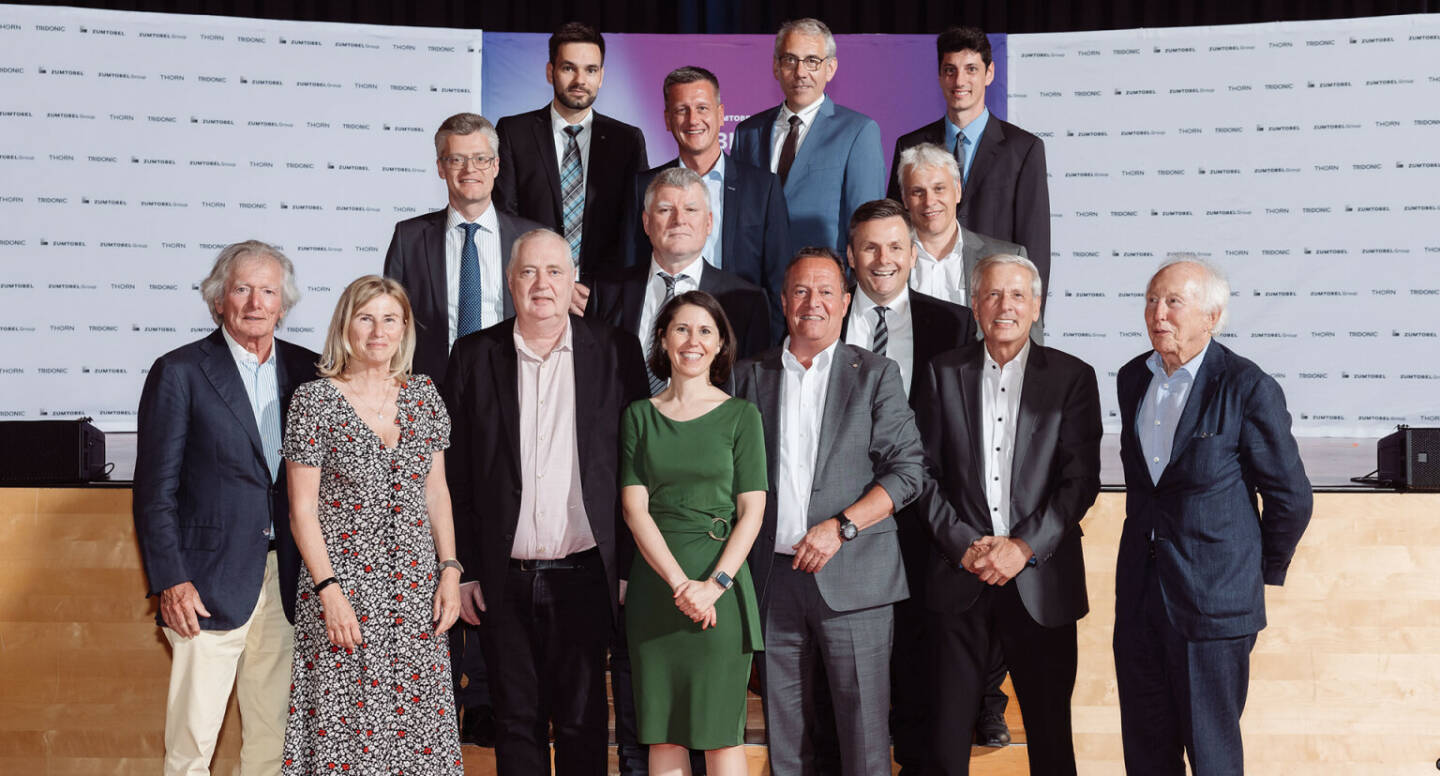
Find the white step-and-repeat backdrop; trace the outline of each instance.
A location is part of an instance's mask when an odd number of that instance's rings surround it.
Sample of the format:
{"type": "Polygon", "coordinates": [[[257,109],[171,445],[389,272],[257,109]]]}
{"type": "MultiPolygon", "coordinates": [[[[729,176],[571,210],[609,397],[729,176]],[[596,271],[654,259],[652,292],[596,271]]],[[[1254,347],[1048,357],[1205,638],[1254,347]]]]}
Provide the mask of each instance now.
{"type": "Polygon", "coordinates": [[[1273,373],[1286,391],[1298,435],[1380,436],[1399,424],[1440,426],[1440,17],[1406,16],[1304,23],[1010,36],[1010,120],[1043,136],[1048,150],[1054,252],[1046,342],[1087,359],[1101,376],[1108,430],[1119,429],[1112,377],[1126,360],[1148,349],[1143,322],[1144,282],[1169,252],[1194,252],[1225,268],[1233,284],[1229,328],[1220,341],[1273,373]]]}
{"type": "Polygon", "coordinates": [[[2,5],[0,9],[0,420],[92,417],[104,431],[132,431],[143,376],[156,356],[214,330],[197,288],[222,246],[251,237],[278,245],[295,263],[303,298],[285,322],[281,337],[318,348],[339,291],[358,275],[380,271],[394,222],[444,206],[446,192],[433,163],[433,129],[447,114],[480,108],[480,31],[322,24],[2,5]]]}

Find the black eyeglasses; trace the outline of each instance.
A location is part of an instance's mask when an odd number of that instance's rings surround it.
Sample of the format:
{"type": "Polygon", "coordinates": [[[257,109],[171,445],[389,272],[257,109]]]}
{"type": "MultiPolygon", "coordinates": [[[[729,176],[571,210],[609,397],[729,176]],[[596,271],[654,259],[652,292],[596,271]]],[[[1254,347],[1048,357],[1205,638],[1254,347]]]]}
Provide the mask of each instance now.
{"type": "Polygon", "coordinates": [[[786,54],[776,58],[782,69],[789,70],[794,70],[798,65],[803,63],[807,71],[812,72],[818,71],[822,64],[831,57],[821,57],[808,56],[802,59],[790,54],[786,54]]]}

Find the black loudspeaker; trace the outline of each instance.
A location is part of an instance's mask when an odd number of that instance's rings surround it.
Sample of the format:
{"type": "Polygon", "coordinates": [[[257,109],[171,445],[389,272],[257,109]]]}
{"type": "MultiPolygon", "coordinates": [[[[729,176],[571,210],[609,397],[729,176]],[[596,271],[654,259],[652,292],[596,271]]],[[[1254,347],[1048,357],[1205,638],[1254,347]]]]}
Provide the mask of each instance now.
{"type": "Polygon", "coordinates": [[[106,450],[104,433],[90,423],[90,417],[74,420],[32,421],[0,421],[0,485],[68,484],[85,483],[106,478],[106,450]]]}
{"type": "Polygon", "coordinates": [[[1377,479],[1403,489],[1435,491],[1440,489],[1440,428],[1415,428],[1401,425],[1397,431],[1377,441],[1377,479]]]}

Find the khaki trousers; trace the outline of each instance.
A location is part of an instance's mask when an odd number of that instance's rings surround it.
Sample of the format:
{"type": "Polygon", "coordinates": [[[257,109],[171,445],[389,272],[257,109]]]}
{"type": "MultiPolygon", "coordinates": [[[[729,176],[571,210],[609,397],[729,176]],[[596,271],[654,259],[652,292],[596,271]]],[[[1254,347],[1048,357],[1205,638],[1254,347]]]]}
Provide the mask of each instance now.
{"type": "Polygon", "coordinates": [[[245,624],[229,631],[204,631],[193,639],[184,638],[168,627],[162,629],[173,650],[165,726],[165,776],[207,776],[232,687],[235,691],[242,721],[241,776],[273,776],[279,773],[288,709],[294,632],[284,615],[279,589],[276,552],[269,552],[262,587],[255,609],[245,624]]]}

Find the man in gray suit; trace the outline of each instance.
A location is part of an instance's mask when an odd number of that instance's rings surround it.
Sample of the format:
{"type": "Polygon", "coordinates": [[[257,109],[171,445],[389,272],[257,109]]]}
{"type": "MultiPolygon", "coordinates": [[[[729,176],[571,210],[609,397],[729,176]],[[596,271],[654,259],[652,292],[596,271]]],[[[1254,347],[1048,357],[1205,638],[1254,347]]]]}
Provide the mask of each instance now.
{"type": "Polygon", "coordinates": [[[781,347],[740,363],[735,370],[735,394],[757,404],[764,420],[771,492],[764,523],[748,559],[762,609],[766,649],[761,667],[771,770],[777,776],[815,772],[815,750],[808,732],[829,722],[815,719],[814,684],[822,660],[833,696],[843,775],[864,776],[889,772],[889,666],[893,625],[892,604],[908,595],[893,513],[917,498],[924,474],[923,450],[896,362],[839,341],[849,302],[843,264],[828,248],[801,249],[786,271],[782,304],[790,334],[781,347]]]}

